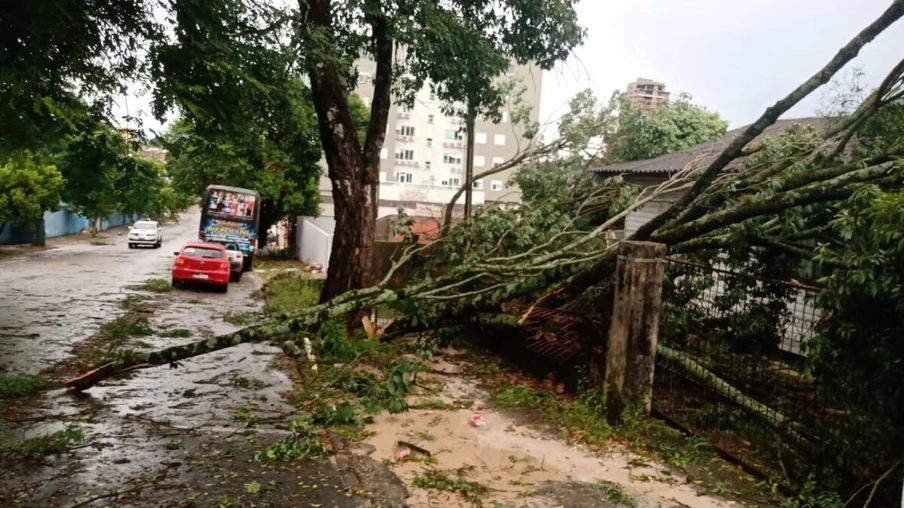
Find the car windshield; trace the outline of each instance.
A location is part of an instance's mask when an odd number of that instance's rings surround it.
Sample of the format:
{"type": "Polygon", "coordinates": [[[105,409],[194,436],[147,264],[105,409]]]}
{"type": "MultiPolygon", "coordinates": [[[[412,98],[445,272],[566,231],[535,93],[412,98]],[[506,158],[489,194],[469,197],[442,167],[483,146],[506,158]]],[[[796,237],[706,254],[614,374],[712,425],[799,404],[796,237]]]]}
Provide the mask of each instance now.
{"type": "Polygon", "coordinates": [[[153,223],[146,222],[142,223],[143,222],[138,222],[134,224],[133,229],[142,230],[152,230],[156,229],[156,225],[153,223]]]}
{"type": "Polygon", "coordinates": [[[217,249],[210,248],[196,247],[188,247],[183,250],[182,254],[186,256],[207,258],[214,259],[219,259],[223,257],[223,252],[217,249]]]}

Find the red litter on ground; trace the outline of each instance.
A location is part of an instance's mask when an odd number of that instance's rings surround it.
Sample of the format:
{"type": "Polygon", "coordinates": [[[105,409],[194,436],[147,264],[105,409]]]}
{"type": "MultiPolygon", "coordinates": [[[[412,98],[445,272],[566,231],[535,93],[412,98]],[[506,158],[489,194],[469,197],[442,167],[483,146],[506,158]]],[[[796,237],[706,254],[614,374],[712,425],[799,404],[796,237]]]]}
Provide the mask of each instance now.
{"type": "Polygon", "coordinates": [[[412,451],[408,448],[403,448],[396,453],[396,460],[401,460],[410,455],[412,451]]]}
{"type": "Polygon", "coordinates": [[[481,414],[477,413],[474,413],[470,418],[471,425],[477,427],[483,427],[486,425],[486,421],[483,418],[481,414]]]}

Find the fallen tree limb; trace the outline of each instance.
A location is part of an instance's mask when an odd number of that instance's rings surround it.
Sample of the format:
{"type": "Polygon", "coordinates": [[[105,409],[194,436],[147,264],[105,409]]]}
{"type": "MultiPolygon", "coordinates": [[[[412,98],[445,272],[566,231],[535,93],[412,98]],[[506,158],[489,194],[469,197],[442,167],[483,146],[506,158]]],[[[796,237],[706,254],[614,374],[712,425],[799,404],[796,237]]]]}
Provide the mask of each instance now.
{"type": "Polygon", "coordinates": [[[798,424],[786,416],[772,408],[744,394],[738,389],[705,367],[693,357],[668,347],[658,344],[656,350],[658,355],[675,363],[688,373],[714,390],[722,396],[738,405],[746,411],[787,434],[796,444],[808,448],[813,445],[797,430],[798,424]]]}

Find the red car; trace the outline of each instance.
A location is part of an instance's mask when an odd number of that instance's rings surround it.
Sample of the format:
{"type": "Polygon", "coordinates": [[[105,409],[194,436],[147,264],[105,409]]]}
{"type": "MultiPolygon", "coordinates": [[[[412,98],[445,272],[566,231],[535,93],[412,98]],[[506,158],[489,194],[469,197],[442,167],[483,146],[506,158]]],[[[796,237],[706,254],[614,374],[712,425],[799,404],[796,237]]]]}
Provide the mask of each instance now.
{"type": "Polygon", "coordinates": [[[172,285],[177,286],[187,283],[198,283],[216,286],[223,292],[227,291],[230,278],[230,264],[226,250],[223,245],[212,243],[191,242],[183,246],[181,252],[173,252],[176,256],[172,271],[172,285]]]}

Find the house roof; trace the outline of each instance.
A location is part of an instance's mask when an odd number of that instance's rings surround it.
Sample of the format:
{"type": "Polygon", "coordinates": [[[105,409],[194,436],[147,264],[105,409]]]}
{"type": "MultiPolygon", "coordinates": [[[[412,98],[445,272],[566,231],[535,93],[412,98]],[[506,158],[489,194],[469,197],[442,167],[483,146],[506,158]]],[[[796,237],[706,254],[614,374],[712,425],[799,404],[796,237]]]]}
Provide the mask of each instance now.
{"type": "MultiPolygon", "coordinates": [[[[668,154],[656,158],[618,163],[608,165],[600,167],[589,168],[589,171],[605,173],[655,174],[676,172],[685,168],[688,164],[695,162],[702,167],[709,163],[749,126],[744,126],[727,132],[723,137],[702,143],[668,154]]],[[[777,121],[753,140],[752,145],[768,137],[779,135],[795,124],[811,125],[819,129],[824,128],[825,120],[821,118],[810,117],[805,118],[782,120],[777,121]]]]}

